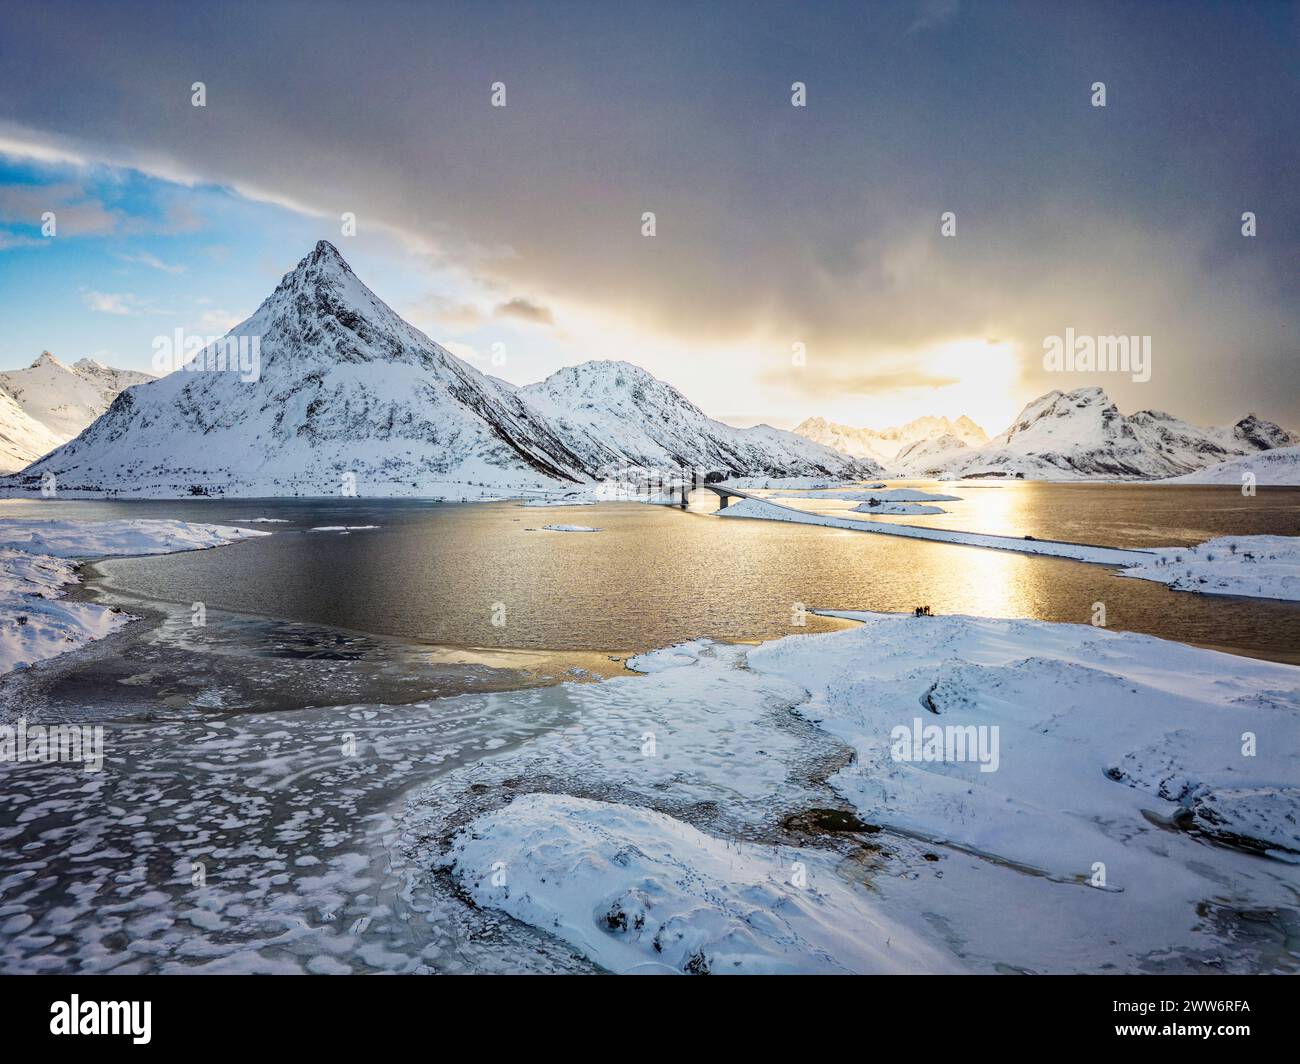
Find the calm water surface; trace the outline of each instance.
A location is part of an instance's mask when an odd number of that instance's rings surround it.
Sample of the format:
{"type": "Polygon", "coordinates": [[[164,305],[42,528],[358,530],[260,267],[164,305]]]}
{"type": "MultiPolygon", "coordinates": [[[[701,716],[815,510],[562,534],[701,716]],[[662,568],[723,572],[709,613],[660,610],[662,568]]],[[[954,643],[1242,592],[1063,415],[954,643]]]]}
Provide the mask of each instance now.
{"type": "MultiPolygon", "coordinates": [[[[757,641],[834,624],[810,615],[803,629],[793,626],[798,607],[898,611],[927,603],[937,612],[1087,623],[1096,602],[1105,602],[1109,626],[1286,661],[1300,661],[1300,604],[1178,593],[1151,582],[1119,578],[1111,569],[1065,560],[773,522],[717,519],[710,513],[716,498],[706,491],[692,498],[692,512],[633,504],[532,508],[511,502],[465,505],[362,499],[163,502],[0,502],[0,515],[68,517],[166,517],[236,523],[269,516],[288,523],[251,525],[274,535],[209,551],[99,562],[107,589],[188,610],[191,604],[451,647],[628,653],[700,636],[757,641]],[[595,534],[544,531],[545,524],[577,524],[602,528],[595,534]],[[323,525],[379,525],[345,534],[310,530],[323,525]]],[[[963,497],[944,515],[893,520],[968,530],[1129,546],[1188,544],[1222,534],[1296,534],[1300,529],[1300,489],[1265,489],[1249,500],[1233,488],[1012,484],[925,486],[963,497]]],[[[801,501],[814,509],[841,513],[854,503],[801,501]]]]}

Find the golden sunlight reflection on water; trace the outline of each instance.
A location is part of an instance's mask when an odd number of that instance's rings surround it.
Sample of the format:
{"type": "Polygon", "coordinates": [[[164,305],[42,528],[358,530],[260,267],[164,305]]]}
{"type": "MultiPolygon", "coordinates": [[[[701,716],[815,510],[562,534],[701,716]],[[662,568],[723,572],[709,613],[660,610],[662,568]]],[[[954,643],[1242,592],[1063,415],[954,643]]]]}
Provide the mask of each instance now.
{"type": "MultiPolygon", "coordinates": [[[[270,536],[209,551],[103,562],[99,566],[113,584],[188,611],[190,603],[398,637],[422,643],[466,647],[631,652],[702,636],[745,642],[827,629],[829,620],[808,615],[806,628],[793,624],[798,607],[909,612],[919,604],[940,612],[1089,623],[1094,602],[1105,601],[1110,626],[1285,660],[1300,660],[1300,604],[1177,593],[1155,583],[1117,577],[1113,569],[1065,560],[796,524],[737,519],[629,503],[550,509],[527,508],[513,502],[469,505],[357,500],[131,504],[129,514],[237,522],[256,513],[287,520],[270,536]],[[325,524],[381,526],[347,535],[304,531],[325,524]],[[543,531],[545,524],[582,524],[603,529],[598,534],[543,531]],[[504,603],[505,625],[492,625],[494,603],[504,603]]],[[[1007,485],[994,488],[944,484],[937,489],[962,496],[950,519],[969,530],[1126,545],[1189,542],[1221,533],[1295,531],[1297,492],[1265,493],[1244,509],[1240,496],[1123,485],[1007,485]]],[[[67,503],[57,516],[110,517],[105,504],[67,503]]],[[[717,497],[705,491],[692,497],[692,507],[713,508],[717,497]]]]}

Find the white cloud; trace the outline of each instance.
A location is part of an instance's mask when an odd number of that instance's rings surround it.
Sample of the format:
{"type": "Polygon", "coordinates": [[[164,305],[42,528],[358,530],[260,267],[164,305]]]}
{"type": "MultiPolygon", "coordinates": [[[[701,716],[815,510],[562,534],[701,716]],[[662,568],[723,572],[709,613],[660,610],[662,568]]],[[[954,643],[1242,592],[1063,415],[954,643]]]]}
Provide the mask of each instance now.
{"type": "Polygon", "coordinates": [[[130,293],[104,293],[93,290],[87,290],[82,293],[83,302],[90,310],[95,312],[126,316],[143,313],[143,301],[130,293]]]}
{"type": "Polygon", "coordinates": [[[123,261],[144,266],[171,274],[179,274],[185,272],[186,268],[184,265],[167,263],[148,252],[140,252],[140,253],[122,256],[123,261]]]}
{"type": "Polygon", "coordinates": [[[198,325],[202,331],[212,334],[224,334],[228,332],[244,319],[223,309],[208,309],[198,318],[198,325]]]}

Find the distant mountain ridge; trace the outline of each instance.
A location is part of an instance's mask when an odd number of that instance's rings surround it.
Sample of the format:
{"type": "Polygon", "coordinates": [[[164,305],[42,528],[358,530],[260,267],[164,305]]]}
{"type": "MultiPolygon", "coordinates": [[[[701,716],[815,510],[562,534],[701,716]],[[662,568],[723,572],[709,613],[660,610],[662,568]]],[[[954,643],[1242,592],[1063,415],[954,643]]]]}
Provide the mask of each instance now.
{"type": "Polygon", "coordinates": [[[421,496],[475,498],[590,483],[616,465],[695,466],[737,475],[872,476],[878,469],[776,428],[736,429],[708,418],[671,386],[626,363],[593,363],[560,371],[537,385],[517,389],[482,373],[404,321],[361,282],[331,243],[321,241],[227,339],[258,338],[259,372],[246,376],[204,353],[189,367],[123,392],[84,433],[8,481],[8,487],[35,488],[44,474],[53,474],[60,489],[76,493],[175,497],[189,494],[421,496]]]}
{"type": "Polygon", "coordinates": [[[19,469],[77,435],[108,409],[113,399],[125,388],[155,379],[149,374],[136,371],[114,369],[88,358],[81,359],[69,366],[45,350],[28,368],[0,373],[0,392],[9,402],[0,402],[0,473],[19,469]],[[24,416],[19,417],[13,406],[24,416]]]}
{"type": "Polygon", "coordinates": [[[1084,478],[1157,479],[1182,475],[1240,455],[1251,454],[1281,443],[1298,443],[1284,429],[1251,415],[1226,428],[1199,428],[1164,412],[1143,410],[1125,417],[1100,387],[1089,387],[1067,392],[1052,391],[1028,404],[1010,427],[984,447],[959,461],[952,471],[961,477],[986,474],[1065,479],[1084,478]]]}
{"type": "MultiPolygon", "coordinates": [[[[900,448],[885,467],[896,476],[954,478],[987,476],[1038,479],[1160,479],[1184,475],[1221,462],[1275,448],[1300,445],[1300,437],[1251,413],[1228,427],[1200,428],[1164,412],[1144,410],[1125,417],[1099,386],[1066,391],[1051,391],[1027,404],[1009,427],[992,439],[977,445],[952,433],[924,438],[900,448]]],[[[795,432],[821,419],[808,419],[795,432]]]]}
{"type": "Polygon", "coordinates": [[[887,466],[905,449],[913,444],[947,436],[960,441],[967,446],[975,447],[987,443],[988,437],[983,428],[964,414],[954,420],[926,415],[905,424],[878,430],[864,427],[857,428],[816,417],[807,418],[792,430],[797,434],[855,457],[866,458],[887,466]]]}

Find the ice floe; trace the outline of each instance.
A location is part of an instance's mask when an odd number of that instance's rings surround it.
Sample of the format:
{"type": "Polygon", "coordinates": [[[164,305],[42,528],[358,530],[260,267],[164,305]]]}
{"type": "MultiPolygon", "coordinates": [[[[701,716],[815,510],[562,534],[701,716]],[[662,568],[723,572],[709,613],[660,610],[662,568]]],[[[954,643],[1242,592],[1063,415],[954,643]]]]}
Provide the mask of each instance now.
{"type": "Polygon", "coordinates": [[[876,514],[909,515],[929,515],[947,513],[943,508],[922,503],[905,501],[893,502],[872,499],[861,503],[853,508],[853,512],[876,514]]]}
{"type": "Polygon", "coordinates": [[[849,501],[869,502],[873,499],[882,502],[926,502],[961,501],[961,497],[906,488],[885,489],[876,490],[818,491],[777,493],[774,497],[804,498],[849,501]]]}

